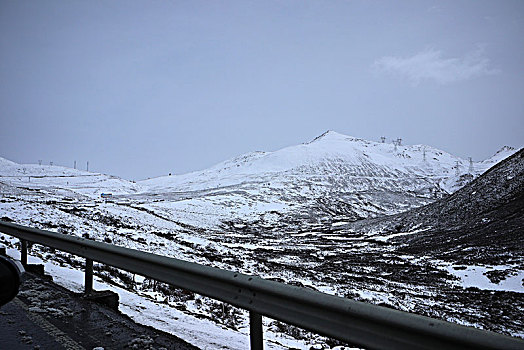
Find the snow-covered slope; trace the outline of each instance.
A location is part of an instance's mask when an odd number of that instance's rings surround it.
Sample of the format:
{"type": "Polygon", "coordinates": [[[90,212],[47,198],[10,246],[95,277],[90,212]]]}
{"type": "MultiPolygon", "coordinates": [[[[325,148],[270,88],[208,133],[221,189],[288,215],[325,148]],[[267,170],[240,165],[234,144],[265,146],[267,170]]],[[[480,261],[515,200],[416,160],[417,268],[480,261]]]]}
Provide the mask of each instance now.
{"type": "Polygon", "coordinates": [[[391,144],[372,142],[340,134],[333,131],[328,131],[311,142],[282,149],[275,152],[255,152],[240,156],[224,162],[205,170],[177,176],[166,176],[142,181],[142,184],[149,186],[151,190],[163,191],[171,189],[176,190],[197,190],[236,185],[250,180],[277,175],[289,175],[300,176],[305,179],[312,176],[344,175],[350,178],[397,178],[399,174],[447,177],[455,174],[456,161],[459,161],[459,171],[464,174],[468,169],[468,162],[464,160],[428,146],[395,146],[391,144]],[[424,148],[426,152],[426,161],[424,161],[424,148]]]}
{"type": "Polygon", "coordinates": [[[488,167],[490,167],[498,163],[507,158],[518,151],[516,148],[508,146],[504,146],[499,150],[492,156],[482,161],[481,164],[485,164],[490,166],[488,167]]]}
{"type": "Polygon", "coordinates": [[[261,220],[276,221],[280,216],[291,214],[310,221],[318,221],[327,215],[335,214],[353,219],[400,212],[426,204],[456,190],[514,151],[508,148],[500,151],[488,161],[473,163],[432,147],[423,145],[406,146],[373,142],[329,131],[308,143],[289,147],[273,152],[254,152],[231,159],[204,170],[182,175],[160,177],[139,182],[148,194],[155,195],[158,201],[147,207],[199,226],[212,227],[226,220],[241,220],[249,222],[261,220]]]}
{"type": "Polygon", "coordinates": [[[115,194],[127,194],[141,191],[141,187],[135,183],[114,176],[84,171],[60,166],[29,164],[18,164],[9,160],[0,157],[0,181],[17,186],[23,186],[28,188],[43,189],[61,194],[62,196],[76,198],[79,196],[87,196],[91,198],[99,198],[101,193],[108,192],[115,194]]]}
{"type": "Polygon", "coordinates": [[[458,189],[516,150],[506,146],[486,161],[473,163],[432,147],[423,145],[406,146],[373,142],[328,131],[310,142],[272,152],[254,152],[236,157],[204,170],[182,175],[160,177],[135,183],[112,176],[57,166],[26,164],[22,165],[0,158],[0,181],[13,185],[36,189],[64,197],[81,199],[83,195],[90,199],[99,198],[101,193],[110,192],[119,200],[127,200],[167,218],[201,228],[223,228],[228,225],[257,223],[274,227],[276,222],[285,222],[287,226],[293,226],[295,221],[322,222],[335,218],[352,220],[386,214],[393,214],[424,205],[458,189]]]}

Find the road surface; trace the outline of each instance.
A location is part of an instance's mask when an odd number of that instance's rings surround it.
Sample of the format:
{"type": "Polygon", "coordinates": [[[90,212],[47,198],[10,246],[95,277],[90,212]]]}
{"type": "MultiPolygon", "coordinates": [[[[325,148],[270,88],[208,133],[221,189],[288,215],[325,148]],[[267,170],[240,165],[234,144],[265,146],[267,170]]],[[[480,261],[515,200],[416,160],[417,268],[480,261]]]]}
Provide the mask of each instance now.
{"type": "Polygon", "coordinates": [[[16,350],[20,349],[45,350],[66,349],[76,350],[84,349],[91,350],[97,348],[106,350],[115,349],[131,349],[150,350],[154,349],[193,350],[197,348],[180,339],[149,327],[136,324],[128,317],[91,301],[85,300],[81,296],[30,273],[26,273],[25,278],[18,296],[14,300],[0,308],[0,350],[16,350]]]}

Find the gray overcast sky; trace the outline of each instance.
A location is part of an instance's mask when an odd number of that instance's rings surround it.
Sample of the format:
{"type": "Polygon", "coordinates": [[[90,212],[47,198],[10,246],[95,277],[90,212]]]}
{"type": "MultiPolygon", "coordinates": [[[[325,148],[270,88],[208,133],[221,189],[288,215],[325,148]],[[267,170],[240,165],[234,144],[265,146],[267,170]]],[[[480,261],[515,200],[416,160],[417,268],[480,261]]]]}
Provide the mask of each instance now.
{"type": "Polygon", "coordinates": [[[408,144],[425,143],[466,158],[484,159],[504,145],[524,146],[524,1],[120,1],[0,1],[0,156],[19,162],[35,163],[39,160],[70,166],[90,161],[90,169],[137,180],[143,178],[202,169],[239,154],[257,150],[269,151],[310,140],[328,129],[372,140],[401,137],[408,144]]]}

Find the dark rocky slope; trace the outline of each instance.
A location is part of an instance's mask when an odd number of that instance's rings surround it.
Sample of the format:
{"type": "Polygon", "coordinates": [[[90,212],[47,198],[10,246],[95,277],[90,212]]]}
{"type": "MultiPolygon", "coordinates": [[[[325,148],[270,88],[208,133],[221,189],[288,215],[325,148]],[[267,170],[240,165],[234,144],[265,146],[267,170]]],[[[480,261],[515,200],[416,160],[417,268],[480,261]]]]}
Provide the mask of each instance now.
{"type": "Polygon", "coordinates": [[[407,232],[417,229],[424,231],[416,234],[395,237],[391,240],[403,244],[402,251],[414,253],[426,253],[448,259],[470,261],[478,263],[503,264],[518,262],[524,255],[524,148],[490,169],[481,176],[453,194],[434,203],[400,214],[369,220],[363,220],[350,225],[350,229],[355,232],[373,231],[385,234],[407,232]]]}

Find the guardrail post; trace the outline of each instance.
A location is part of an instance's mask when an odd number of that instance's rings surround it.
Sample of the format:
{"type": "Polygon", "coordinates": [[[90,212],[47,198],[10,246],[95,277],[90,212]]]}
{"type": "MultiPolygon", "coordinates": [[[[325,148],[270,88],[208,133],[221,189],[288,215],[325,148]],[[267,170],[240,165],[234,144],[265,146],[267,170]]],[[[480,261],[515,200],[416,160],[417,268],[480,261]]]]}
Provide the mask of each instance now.
{"type": "Polygon", "coordinates": [[[28,266],[27,265],[27,241],[25,240],[20,240],[21,242],[21,262],[24,267],[28,266]]]}
{"type": "Polygon", "coordinates": [[[90,294],[93,290],[93,260],[88,258],[86,258],[85,275],[85,294],[90,294]]]}
{"type": "Polygon", "coordinates": [[[249,311],[250,325],[250,336],[251,350],[263,350],[263,339],[262,320],[262,316],[258,313],[254,311],[249,311]]]}

